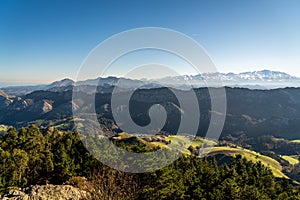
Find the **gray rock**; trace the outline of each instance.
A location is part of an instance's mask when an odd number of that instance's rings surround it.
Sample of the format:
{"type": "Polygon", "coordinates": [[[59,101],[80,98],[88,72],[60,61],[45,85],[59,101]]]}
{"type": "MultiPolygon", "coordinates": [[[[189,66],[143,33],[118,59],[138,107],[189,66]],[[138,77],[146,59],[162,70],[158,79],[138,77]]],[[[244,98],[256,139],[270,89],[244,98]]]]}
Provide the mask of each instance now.
{"type": "Polygon", "coordinates": [[[79,200],[84,198],[88,196],[87,192],[84,191],[69,185],[54,185],[48,184],[50,185],[37,185],[29,187],[25,189],[26,193],[22,191],[18,190],[11,190],[1,198],[0,196],[0,200],[67,200],[65,199],[79,200]]]}

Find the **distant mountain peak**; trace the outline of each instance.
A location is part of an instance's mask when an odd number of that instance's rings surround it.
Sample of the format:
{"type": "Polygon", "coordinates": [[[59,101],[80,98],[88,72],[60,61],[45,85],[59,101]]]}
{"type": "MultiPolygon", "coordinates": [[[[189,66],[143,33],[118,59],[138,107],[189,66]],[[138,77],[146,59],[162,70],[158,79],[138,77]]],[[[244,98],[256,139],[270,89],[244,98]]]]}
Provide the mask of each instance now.
{"type": "Polygon", "coordinates": [[[74,81],[73,80],[68,78],[66,78],[62,79],[63,80],[53,82],[52,84],[59,83],[63,83],[61,84],[68,83],[74,83],[74,81]]]}
{"type": "Polygon", "coordinates": [[[245,72],[237,74],[236,75],[241,77],[242,79],[261,80],[283,80],[298,79],[297,77],[290,75],[284,72],[277,71],[265,70],[259,70],[261,71],[245,72]]]}
{"type": "Polygon", "coordinates": [[[59,81],[56,81],[47,86],[47,89],[58,87],[64,87],[71,86],[75,83],[72,79],[66,78],[59,81]]]}

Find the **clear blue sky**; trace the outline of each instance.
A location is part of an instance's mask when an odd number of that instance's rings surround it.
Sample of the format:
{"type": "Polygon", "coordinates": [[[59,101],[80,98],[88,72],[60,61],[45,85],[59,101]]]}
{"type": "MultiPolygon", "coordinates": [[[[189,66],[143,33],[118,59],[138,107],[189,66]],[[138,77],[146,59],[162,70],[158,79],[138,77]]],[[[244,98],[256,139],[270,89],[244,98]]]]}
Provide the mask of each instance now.
{"type": "Polygon", "coordinates": [[[66,77],[75,78],[79,66],[91,50],[102,41],[112,35],[128,29],[151,26],[169,28],[179,31],[197,40],[207,51],[221,72],[237,72],[263,69],[280,70],[300,77],[300,0],[272,0],[268,1],[260,0],[209,0],[205,1],[147,0],[127,1],[53,0],[0,0],[0,82],[49,82],[66,77]]]}

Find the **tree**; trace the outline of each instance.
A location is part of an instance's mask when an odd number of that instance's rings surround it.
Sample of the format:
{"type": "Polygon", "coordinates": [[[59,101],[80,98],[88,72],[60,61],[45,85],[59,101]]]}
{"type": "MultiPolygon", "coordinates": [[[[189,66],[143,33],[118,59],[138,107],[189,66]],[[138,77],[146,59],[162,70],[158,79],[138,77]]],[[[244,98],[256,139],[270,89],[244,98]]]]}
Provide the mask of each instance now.
{"type": "Polygon", "coordinates": [[[13,162],[10,167],[11,167],[12,173],[11,180],[11,184],[16,186],[20,186],[22,187],[26,186],[27,182],[27,180],[25,176],[26,170],[28,167],[29,158],[27,154],[24,150],[16,149],[14,149],[12,154],[11,155],[11,161],[13,162]]]}

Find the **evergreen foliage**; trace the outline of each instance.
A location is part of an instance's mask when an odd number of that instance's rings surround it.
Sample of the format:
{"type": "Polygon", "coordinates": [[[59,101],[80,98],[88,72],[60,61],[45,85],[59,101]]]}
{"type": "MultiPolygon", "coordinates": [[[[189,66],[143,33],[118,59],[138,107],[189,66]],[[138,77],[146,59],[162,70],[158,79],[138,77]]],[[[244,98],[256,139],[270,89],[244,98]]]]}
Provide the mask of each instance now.
{"type": "MultiPolygon", "coordinates": [[[[291,185],[288,179],[284,179],[276,180],[269,168],[263,166],[260,162],[253,163],[240,156],[233,157],[230,162],[226,164],[218,165],[214,157],[201,159],[194,156],[183,156],[170,165],[162,169],[152,173],[140,174],[128,174],[114,170],[104,166],[86,151],[82,142],[76,133],[60,131],[54,128],[49,129],[46,133],[42,134],[39,127],[32,125],[27,128],[23,128],[18,131],[11,127],[0,139],[0,190],[3,192],[12,187],[26,187],[30,185],[51,183],[54,184],[61,184],[71,182],[76,182],[74,177],[86,177],[91,184],[98,183],[91,188],[99,187],[99,183],[109,183],[111,191],[108,195],[124,195],[120,199],[126,199],[126,192],[130,184],[134,185],[135,189],[131,191],[130,198],[136,197],[136,199],[279,199],[300,199],[299,190],[298,186],[291,185]],[[126,188],[122,190],[120,183],[126,188]],[[110,177],[112,175],[119,178],[110,177]]],[[[130,151],[146,152],[150,149],[144,143],[128,144],[134,146],[126,147],[126,142],[118,144],[130,151]]],[[[107,191],[109,188],[100,188],[96,191],[107,191]]]]}

